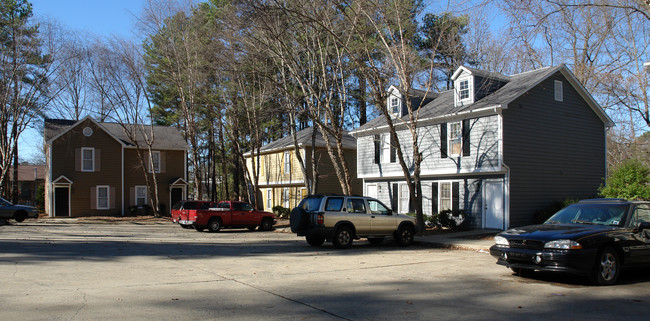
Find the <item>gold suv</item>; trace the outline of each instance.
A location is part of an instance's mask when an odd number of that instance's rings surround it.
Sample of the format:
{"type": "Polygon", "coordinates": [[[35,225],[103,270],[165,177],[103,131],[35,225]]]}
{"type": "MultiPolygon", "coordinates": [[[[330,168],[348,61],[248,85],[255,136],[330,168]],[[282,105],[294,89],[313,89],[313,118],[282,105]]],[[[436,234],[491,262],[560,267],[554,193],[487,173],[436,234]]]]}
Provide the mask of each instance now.
{"type": "Polygon", "coordinates": [[[304,198],[298,206],[292,210],[290,217],[291,230],[299,236],[305,236],[308,243],[313,246],[321,246],[325,240],[331,241],[336,248],[346,248],[350,247],[354,239],[367,238],[371,244],[380,244],[385,237],[394,237],[401,246],[412,244],[416,229],[416,221],[414,217],[397,214],[378,200],[370,197],[331,195],[313,195],[304,198]]]}

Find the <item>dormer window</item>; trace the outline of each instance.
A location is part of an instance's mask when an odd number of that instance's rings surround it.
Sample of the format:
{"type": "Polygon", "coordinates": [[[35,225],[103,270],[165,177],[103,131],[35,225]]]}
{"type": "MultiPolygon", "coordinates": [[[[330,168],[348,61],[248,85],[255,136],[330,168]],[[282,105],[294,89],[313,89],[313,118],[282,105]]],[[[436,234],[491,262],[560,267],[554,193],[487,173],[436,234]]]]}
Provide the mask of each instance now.
{"type": "Polygon", "coordinates": [[[391,97],[390,102],[390,108],[392,113],[399,116],[401,115],[401,106],[400,101],[398,97],[391,97]]]}
{"type": "Polygon", "coordinates": [[[474,102],[473,83],[473,75],[466,75],[455,80],[455,105],[457,106],[470,104],[474,102]]]}
{"type": "Polygon", "coordinates": [[[469,81],[470,80],[466,79],[459,82],[459,98],[461,101],[470,98],[470,94],[469,81]]]}

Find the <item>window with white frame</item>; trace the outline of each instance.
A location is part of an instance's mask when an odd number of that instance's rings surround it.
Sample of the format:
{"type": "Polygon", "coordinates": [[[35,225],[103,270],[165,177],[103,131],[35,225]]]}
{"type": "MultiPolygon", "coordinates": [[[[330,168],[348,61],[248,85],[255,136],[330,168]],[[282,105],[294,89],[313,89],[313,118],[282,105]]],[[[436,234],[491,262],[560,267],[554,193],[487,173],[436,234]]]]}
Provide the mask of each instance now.
{"type": "Polygon", "coordinates": [[[141,206],[147,204],[147,187],[145,186],[136,186],[135,189],[135,203],[137,206],[141,206]]]}
{"type": "Polygon", "coordinates": [[[81,161],[82,165],[81,170],[84,172],[94,172],[95,156],[95,150],[94,148],[90,148],[84,147],[85,148],[81,148],[81,161]]]}
{"type": "Polygon", "coordinates": [[[271,189],[267,189],[267,209],[272,209],[273,205],[272,207],[273,190],[271,189]]]}
{"type": "Polygon", "coordinates": [[[399,212],[402,213],[408,213],[410,209],[410,196],[409,192],[408,185],[404,184],[400,184],[399,187],[399,212]]]}
{"type": "Polygon", "coordinates": [[[398,116],[401,116],[401,106],[399,97],[391,96],[390,101],[390,109],[392,113],[398,116]]]}
{"type": "Polygon", "coordinates": [[[290,192],[289,188],[283,188],[283,205],[285,208],[289,208],[290,206],[290,192]]]}
{"type": "Polygon", "coordinates": [[[459,156],[462,152],[462,122],[453,122],[448,124],[448,142],[449,154],[453,156],[459,156]]]}
{"type": "Polygon", "coordinates": [[[382,137],[382,144],[381,163],[395,163],[396,161],[396,148],[391,145],[391,141],[390,134],[383,134],[382,137]]]}
{"type": "Polygon", "coordinates": [[[450,182],[440,182],[439,185],[439,213],[446,210],[451,210],[452,208],[452,183],[450,182]]]}
{"type": "Polygon", "coordinates": [[[465,100],[470,98],[470,84],[469,79],[467,79],[459,81],[459,86],[458,90],[459,100],[465,100]]]}
{"type": "Polygon", "coordinates": [[[285,151],[284,154],[284,172],[285,174],[289,174],[291,170],[290,156],[290,152],[289,151],[285,151]]]}
{"type": "Polygon", "coordinates": [[[96,187],[97,209],[109,209],[109,196],[110,198],[109,186],[98,186],[96,187]]]}
{"type": "Polygon", "coordinates": [[[160,173],[161,171],[161,152],[159,151],[152,151],[151,154],[151,165],[150,172],[160,173]]]}
{"type": "Polygon", "coordinates": [[[555,80],[554,83],[554,99],[557,101],[563,101],[563,82],[559,80],[555,80]]]}

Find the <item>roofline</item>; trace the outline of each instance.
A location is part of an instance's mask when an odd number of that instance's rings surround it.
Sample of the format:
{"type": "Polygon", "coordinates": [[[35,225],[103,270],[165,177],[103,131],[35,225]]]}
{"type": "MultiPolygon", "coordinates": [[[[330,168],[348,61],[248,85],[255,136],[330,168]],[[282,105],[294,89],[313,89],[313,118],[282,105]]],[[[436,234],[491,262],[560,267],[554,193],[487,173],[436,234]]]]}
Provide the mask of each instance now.
{"type": "Polygon", "coordinates": [[[88,119],[101,129],[116,141],[123,147],[129,146],[127,145],[115,136],[103,126],[93,118],[89,115],[87,115],[87,116],[80,120],[76,122],[72,125],[58,134],[51,138],[50,140],[46,141],[46,144],[51,145],[53,141],[61,137],[61,136],[77,126],[88,119]]]}
{"type": "MultiPolygon", "coordinates": [[[[489,105],[489,106],[477,109],[472,110],[462,111],[455,113],[419,119],[417,121],[418,125],[421,125],[431,123],[435,123],[440,120],[449,119],[468,114],[484,114],[488,115],[497,113],[497,110],[504,109],[508,108],[502,104],[489,105]]],[[[356,137],[357,135],[365,133],[370,132],[378,131],[389,127],[386,123],[384,125],[377,127],[370,128],[358,131],[351,131],[350,134],[356,137]]],[[[404,121],[402,123],[395,125],[396,129],[399,127],[406,126],[404,121]]]]}
{"type": "MultiPolygon", "coordinates": [[[[260,149],[260,152],[255,154],[259,155],[263,155],[275,153],[281,151],[291,150],[295,150],[294,146],[292,144],[291,146],[279,147],[271,149],[264,150],[260,149]]],[[[311,143],[306,145],[302,143],[298,144],[299,149],[305,149],[308,147],[312,147],[311,143]]],[[[243,154],[244,157],[251,156],[251,151],[248,151],[244,153],[243,154]]],[[[356,148],[345,148],[345,147],[342,149],[347,150],[356,150],[356,148]]],[[[326,148],[326,146],[317,146],[314,148],[326,148]]]]}

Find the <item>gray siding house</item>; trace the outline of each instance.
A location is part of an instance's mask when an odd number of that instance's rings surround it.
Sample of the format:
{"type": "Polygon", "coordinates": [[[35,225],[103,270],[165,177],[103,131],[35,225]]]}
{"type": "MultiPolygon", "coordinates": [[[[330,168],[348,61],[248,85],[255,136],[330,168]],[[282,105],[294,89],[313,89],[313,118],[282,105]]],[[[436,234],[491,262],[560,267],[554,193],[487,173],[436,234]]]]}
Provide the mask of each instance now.
{"type": "MultiPolygon", "coordinates": [[[[419,107],[418,121],[419,147],[423,157],[421,174],[424,212],[428,215],[448,209],[464,209],[471,227],[501,229],[533,223],[535,212],[556,201],[568,198],[593,198],[606,175],[606,130],[614,123],[564,64],[508,76],[461,66],[453,75],[454,89],[438,93],[411,92],[408,98],[419,107]]],[[[390,145],[389,132],[385,117],[379,117],[351,132],[357,139],[357,176],[363,180],[364,195],[378,198],[400,213],[414,212],[401,168],[390,145]]],[[[405,126],[405,98],[394,86],[389,91],[388,105],[395,114],[394,121],[407,164],[412,163],[411,134],[405,126]]]]}

